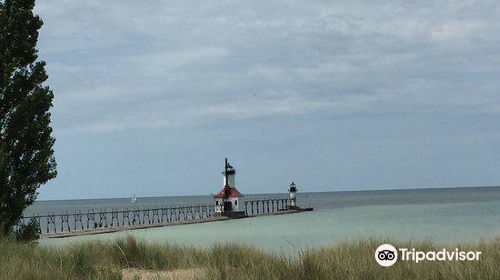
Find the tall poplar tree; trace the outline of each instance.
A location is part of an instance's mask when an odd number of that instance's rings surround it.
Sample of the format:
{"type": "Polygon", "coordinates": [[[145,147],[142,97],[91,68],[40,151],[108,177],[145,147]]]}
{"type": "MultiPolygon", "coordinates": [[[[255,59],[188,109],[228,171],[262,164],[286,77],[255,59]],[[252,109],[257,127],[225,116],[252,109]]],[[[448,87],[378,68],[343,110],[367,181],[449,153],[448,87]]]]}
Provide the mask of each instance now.
{"type": "Polygon", "coordinates": [[[52,106],[54,96],[51,90],[43,84],[48,78],[45,69],[45,62],[38,60],[36,45],[38,40],[38,32],[43,23],[39,17],[33,14],[34,0],[0,0],[0,227],[6,232],[10,231],[22,215],[25,208],[33,203],[37,196],[37,189],[43,184],[57,176],[53,147],[55,140],[52,136],[51,117],[49,110],[52,106]]]}

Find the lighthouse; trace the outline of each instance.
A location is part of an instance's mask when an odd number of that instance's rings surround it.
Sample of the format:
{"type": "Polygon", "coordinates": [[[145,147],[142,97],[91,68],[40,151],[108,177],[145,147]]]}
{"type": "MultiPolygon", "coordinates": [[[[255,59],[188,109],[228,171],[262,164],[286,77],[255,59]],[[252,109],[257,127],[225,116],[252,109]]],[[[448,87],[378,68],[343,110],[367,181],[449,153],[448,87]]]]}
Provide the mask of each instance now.
{"type": "Polygon", "coordinates": [[[295,208],[296,206],[296,196],[297,188],[294,182],[293,181],[290,185],[289,190],[289,195],[291,203],[290,204],[290,208],[295,208]]]}
{"type": "Polygon", "coordinates": [[[234,167],[230,165],[227,158],[225,160],[225,165],[223,173],[223,188],[218,194],[214,196],[215,204],[215,212],[224,215],[231,216],[235,216],[244,215],[245,211],[239,210],[245,208],[241,206],[240,200],[243,196],[236,188],[235,183],[235,179],[236,171],[234,167]]]}

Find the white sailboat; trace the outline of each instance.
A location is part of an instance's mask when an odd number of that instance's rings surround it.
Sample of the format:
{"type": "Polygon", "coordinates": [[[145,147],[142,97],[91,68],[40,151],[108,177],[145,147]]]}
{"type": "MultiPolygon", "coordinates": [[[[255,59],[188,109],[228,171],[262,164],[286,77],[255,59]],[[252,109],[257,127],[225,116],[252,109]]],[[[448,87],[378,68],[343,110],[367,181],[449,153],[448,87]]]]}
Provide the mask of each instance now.
{"type": "Polygon", "coordinates": [[[131,203],[136,203],[137,202],[137,198],[135,193],[134,193],[131,199],[131,203]]]}

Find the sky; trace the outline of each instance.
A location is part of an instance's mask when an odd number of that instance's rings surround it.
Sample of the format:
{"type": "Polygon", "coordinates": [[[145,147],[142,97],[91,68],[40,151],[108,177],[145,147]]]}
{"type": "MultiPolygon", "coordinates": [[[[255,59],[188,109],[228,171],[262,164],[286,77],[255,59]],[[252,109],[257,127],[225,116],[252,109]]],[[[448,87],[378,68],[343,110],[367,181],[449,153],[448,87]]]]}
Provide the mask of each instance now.
{"type": "Polygon", "coordinates": [[[52,122],[56,139],[55,152],[59,176],[40,188],[39,200],[64,199],[145,196],[204,195],[218,192],[222,185],[222,170],[225,156],[237,170],[236,184],[241,193],[266,193],[285,192],[293,180],[301,191],[331,191],[500,185],[500,32],[500,1],[461,1],[354,0],[350,1],[224,0],[211,1],[183,0],[117,1],[37,0],[35,11],[44,21],[39,40],[39,58],[47,62],[48,82],[55,94],[52,122]]]}

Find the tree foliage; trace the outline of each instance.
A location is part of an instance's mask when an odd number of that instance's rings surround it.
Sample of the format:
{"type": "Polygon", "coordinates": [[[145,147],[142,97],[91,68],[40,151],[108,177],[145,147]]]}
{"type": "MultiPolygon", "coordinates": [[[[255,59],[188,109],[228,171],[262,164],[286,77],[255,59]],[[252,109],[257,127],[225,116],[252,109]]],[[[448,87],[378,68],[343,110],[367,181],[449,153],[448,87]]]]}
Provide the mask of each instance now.
{"type": "Polygon", "coordinates": [[[16,231],[14,233],[17,241],[30,242],[38,239],[41,233],[41,230],[40,225],[37,219],[36,218],[32,218],[25,224],[20,224],[16,231]]]}
{"type": "Polygon", "coordinates": [[[0,0],[0,224],[4,231],[10,231],[22,215],[25,208],[33,203],[37,195],[37,189],[42,185],[57,176],[53,147],[55,140],[51,135],[53,129],[50,127],[51,117],[49,110],[52,106],[53,94],[49,87],[42,85],[48,78],[45,69],[45,62],[38,60],[36,45],[38,40],[38,31],[43,23],[39,17],[33,14],[34,0],[0,0]]]}

